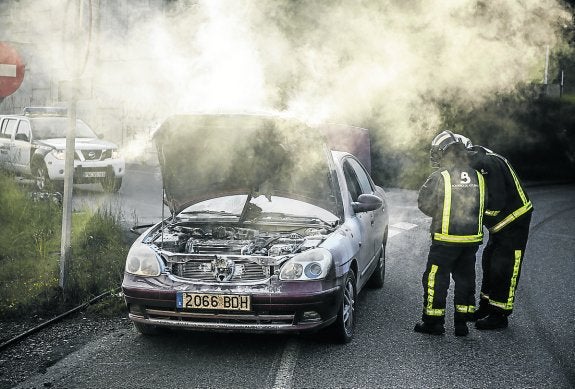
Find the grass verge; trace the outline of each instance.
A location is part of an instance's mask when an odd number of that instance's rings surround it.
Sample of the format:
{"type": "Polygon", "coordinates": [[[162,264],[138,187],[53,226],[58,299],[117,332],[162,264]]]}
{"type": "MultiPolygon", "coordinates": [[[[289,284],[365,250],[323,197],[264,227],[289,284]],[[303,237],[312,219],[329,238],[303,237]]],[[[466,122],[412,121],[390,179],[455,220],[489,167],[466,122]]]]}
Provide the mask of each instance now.
{"type": "MultiPolygon", "coordinates": [[[[121,225],[121,214],[108,209],[99,209],[94,212],[73,213],[72,222],[72,245],[67,288],[65,296],[59,286],[59,273],[61,226],[62,212],[60,205],[52,201],[37,201],[24,189],[18,185],[12,176],[0,172],[0,267],[0,319],[37,316],[48,314],[54,315],[63,312],[71,307],[85,302],[106,291],[117,289],[121,283],[125,258],[129,247],[129,242],[125,241],[121,225]]],[[[122,298],[111,298],[106,300],[108,306],[104,312],[117,312],[123,308],[122,298]]]]}

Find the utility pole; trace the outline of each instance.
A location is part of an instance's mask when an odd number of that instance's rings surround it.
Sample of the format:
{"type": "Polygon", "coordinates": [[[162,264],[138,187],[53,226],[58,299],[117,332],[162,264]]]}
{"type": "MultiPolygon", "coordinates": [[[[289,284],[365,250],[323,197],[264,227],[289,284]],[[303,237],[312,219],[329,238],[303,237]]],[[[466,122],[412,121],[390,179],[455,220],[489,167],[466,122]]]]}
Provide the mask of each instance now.
{"type": "Polygon", "coordinates": [[[59,285],[62,289],[65,297],[68,289],[68,276],[71,258],[71,236],[72,214],[72,197],[75,149],[76,118],[77,92],[77,81],[79,77],[80,70],[78,65],[77,56],[79,45],[78,33],[80,24],[82,17],[81,13],[82,7],[76,7],[76,2],[70,2],[69,6],[73,7],[72,12],[72,30],[73,34],[72,38],[72,57],[71,61],[72,79],[70,91],[68,113],[68,124],[66,140],[65,166],[64,169],[64,182],[63,205],[60,267],[59,280],[59,285]]]}

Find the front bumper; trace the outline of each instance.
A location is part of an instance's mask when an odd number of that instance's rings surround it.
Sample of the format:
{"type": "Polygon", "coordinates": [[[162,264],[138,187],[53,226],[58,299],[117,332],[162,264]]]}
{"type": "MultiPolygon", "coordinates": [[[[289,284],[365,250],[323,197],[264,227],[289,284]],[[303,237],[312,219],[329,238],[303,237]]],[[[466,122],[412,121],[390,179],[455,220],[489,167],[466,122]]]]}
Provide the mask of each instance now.
{"type": "Polygon", "coordinates": [[[267,284],[249,285],[215,285],[179,283],[165,276],[151,279],[147,279],[126,274],[122,286],[125,299],[129,312],[129,318],[135,322],[163,327],[198,330],[267,333],[281,333],[314,331],[329,325],[335,321],[342,299],[341,279],[328,281],[294,282],[271,281],[267,284]],[[251,311],[245,312],[220,310],[216,311],[176,309],[176,290],[199,293],[249,294],[251,298],[251,311]]]}
{"type": "MultiPolygon", "coordinates": [[[[74,183],[89,183],[101,181],[104,177],[86,177],[92,173],[100,172],[105,173],[105,177],[112,178],[110,177],[120,178],[125,175],[125,161],[122,159],[103,159],[105,160],[82,161],[74,160],[74,183]]],[[[64,180],[64,171],[65,161],[56,159],[49,155],[45,159],[48,174],[51,180],[64,180]]]]}

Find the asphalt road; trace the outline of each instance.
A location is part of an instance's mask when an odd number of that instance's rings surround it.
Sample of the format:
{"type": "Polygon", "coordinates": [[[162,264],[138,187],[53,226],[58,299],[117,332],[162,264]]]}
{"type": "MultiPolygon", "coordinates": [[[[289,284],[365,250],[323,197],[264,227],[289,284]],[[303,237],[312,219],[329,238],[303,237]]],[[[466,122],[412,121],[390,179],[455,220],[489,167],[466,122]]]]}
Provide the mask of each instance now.
{"type": "MultiPolygon", "coordinates": [[[[57,388],[185,388],[192,387],[239,388],[415,387],[542,388],[575,388],[575,287],[575,185],[530,186],[527,191],[535,206],[530,238],[516,297],[515,311],[506,330],[495,332],[481,332],[472,328],[467,338],[454,337],[451,319],[446,321],[446,335],[438,337],[414,333],[413,326],[419,318],[423,294],[420,280],[425,264],[429,241],[428,232],[429,220],[416,208],[416,191],[389,189],[392,228],[388,244],[386,284],[382,290],[364,290],[359,297],[356,336],[349,345],[333,345],[323,335],[285,336],[173,332],[154,337],[143,337],[133,329],[122,329],[89,343],[79,351],[66,357],[40,374],[22,383],[18,387],[43,387],[46,382],[57,388]]],[[[128,222],[146,223],[161,218],[161,179],[155,168],[129,170],[120,194],[109,196],[96,187],[75,190],[75,207],[112,205],[121,208],[128,222]]],[[[448,308],[447,318],[452,317],[452,311],[448,308]]],[[[451,291],[447,301],[452,301],[451,291]]]]}

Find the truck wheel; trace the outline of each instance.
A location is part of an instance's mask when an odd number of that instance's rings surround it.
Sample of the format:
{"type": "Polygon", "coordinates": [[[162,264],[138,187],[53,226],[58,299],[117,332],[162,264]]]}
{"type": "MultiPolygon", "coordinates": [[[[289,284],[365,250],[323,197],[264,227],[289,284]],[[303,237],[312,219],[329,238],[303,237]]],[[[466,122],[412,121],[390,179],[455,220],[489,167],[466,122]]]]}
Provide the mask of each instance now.
{"type": "Polygon", "coordinates": [[[45,191],[52,187],[51,182],[45,164],[42,163],[35,166],[33,176],[34,176],[35,184],[36,188],[41,191],[45,191]]]}
{"type": "Polygon", "coordinates": [[[122,178],[117,178],[114,176],[110,176],[112,177],[107,177],[102,180],[101,183],[103,190],[110,193],[114,193],[118,192],[122,184],[122,178]]]}

